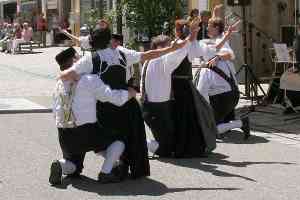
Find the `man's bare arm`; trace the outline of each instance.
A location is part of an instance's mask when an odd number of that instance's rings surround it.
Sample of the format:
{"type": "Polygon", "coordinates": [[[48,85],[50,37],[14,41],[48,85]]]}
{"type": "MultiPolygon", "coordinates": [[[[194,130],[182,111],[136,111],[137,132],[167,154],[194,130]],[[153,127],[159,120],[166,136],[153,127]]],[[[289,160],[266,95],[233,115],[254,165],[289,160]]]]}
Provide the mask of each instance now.
{"type": "Polygon", "coordinates": [[[228,41],[232,34],[234,30],[236,30],[238,25],[240,22],[240,20],[238,21],[232,25],[231,26],[230,25],[228,29],[224,34],[223,40],[216,45],[216,49],[218,50],[222,48],[227,41],[228,41]]]}
{"type": "Polygon", "coordinates": [[[141,62],[146,62],[144,61],[149,60],[157,58],[166,54],[174,51],[180,48],[184,47],[187,42],[187,40],[182,41],[184,42],[179,42],[178,38],[171,46],[165,48],[152,50],[147,51],[142,53],[141,58],[141,62]]]}
{"type": "Polygon", "coordinates": [[[75,36],[76,35],[71,34],[65,30],[61,30],[61,34],[62,33],[71,39],[76,40],[76,42],[80,42],[80,41],[79,37],[75,36]]]}
{"type": "Polygon", "coordinates": [[[179,41],[179,39],[176,39],[172,44],[170,47],[163,48],[161,49],[151,50],[147,51],[142,54],[141,62],[159,57],[171,52],[176,51],[176,50],[184,47],[188,41],[192,42],[193,41],[197,38],[198,30],[199,32],[199,26],[200,20],[199,18],[195,18],[197,19],[193,20],[190,26],[190,30],[191,34],[186,38],[182,41],[179,41]]]}

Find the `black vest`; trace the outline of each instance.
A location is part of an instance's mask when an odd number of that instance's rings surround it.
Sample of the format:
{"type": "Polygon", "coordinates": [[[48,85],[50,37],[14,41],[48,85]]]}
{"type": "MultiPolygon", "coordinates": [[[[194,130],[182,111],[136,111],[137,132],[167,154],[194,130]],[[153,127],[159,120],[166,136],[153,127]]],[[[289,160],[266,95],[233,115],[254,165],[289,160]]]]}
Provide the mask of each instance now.
{"type": "MultiPolygon", "coordinates": [[[[97,52],[92,52],[93,69],[92,74],[97,74],[102,81],[107,85],[108,85],[113,89],[123,89],[127,90],[128,85],[126,79],[126,59],[124,53],[120,52],[121,57],[119,58],[121,65],[111,65],[109,66],[106,62],[102,61],[100,57],[97,52]]],[[[127,124],[123,124],[121,119],[125,117],[121,115],[126,112],[122,112],[124,108],[123,106],[119,107],[107,102],[102,102],[98,101],[96,106],[97,110],[97,119],[99,123],[106,127],[113,129],[117,131],[121,129],[127,124]],[[118,121],[118,123],[114,122],[118,121]]]]}

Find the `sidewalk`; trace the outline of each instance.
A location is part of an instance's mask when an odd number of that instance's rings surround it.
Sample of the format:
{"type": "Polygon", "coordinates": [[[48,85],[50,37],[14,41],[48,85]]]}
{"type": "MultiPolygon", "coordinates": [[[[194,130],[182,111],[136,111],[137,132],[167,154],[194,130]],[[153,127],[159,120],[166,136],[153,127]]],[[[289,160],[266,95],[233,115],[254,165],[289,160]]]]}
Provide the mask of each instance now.
{"type": "Polygon", "coordinates": [[[52,93],[56,82],[56,78],[59,71],[58,65],[56,64],[54,56],[67,47],[50,47],[48,48],[44,48],[34,49],[35,54],[18,54],[16,55],[0,53],[0,75],[1,79],[0,82],[2,87],[0,87],[0,113],[22,112],[22,107],[24,112],[44,112],[50,110],[52,103],[52,93]]]}

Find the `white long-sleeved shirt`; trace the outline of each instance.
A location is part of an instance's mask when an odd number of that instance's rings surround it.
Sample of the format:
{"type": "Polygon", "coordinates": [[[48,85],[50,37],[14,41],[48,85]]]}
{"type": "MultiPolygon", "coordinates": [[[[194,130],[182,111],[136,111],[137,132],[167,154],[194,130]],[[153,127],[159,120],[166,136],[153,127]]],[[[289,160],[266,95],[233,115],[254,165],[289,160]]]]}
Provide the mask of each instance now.
{"type": "MultiPolygon", "coordinates": [[[[100,50],[97,51],[98,55],[99,55],[102,62],[106,62],[109,65],[120,65],[120,59],[122,60],[123,59],[119,52],[120,51],[121,51],[125,54],[126,60],[127,62],[125,68],[126,66],[127,75],[129,75],[130,74],[131,66],[136,63],[139,63],[141,59],[141,52],[139,52],[125,48],[119,45],[116,49],[108,48],[100,50]]],[[[92,57],[92,53],[88,53],[78,61],[70,68],[74,70],[79,74],[82,74],[91,73],[93,69],[92,57]]]]}
{"type": "MultiPolygon", "coordinates": [[[[96,114],[96,104],[97,100],[104,102],[109,102],[115,105],[120,106],[128,101],[128,91],[124,90],[111,90],[109,86],[105,85],[102,81],[97,75],[83,75],[78,82],[75,91],[72,104],[72,108],[75,118],[76,125],[79,126],[88,123],[94,123],[97,121],[96,114]]],[[[54,98],[53,110],[57,127],[63,127],[60,123],[64,115],[62,105],[62,103],[59,98],[54,98]]],[[[65,81],[64,83],[63,81],[65,92],[68,92],[70,88],[70,82],[65,81]]]]}
{"type": "MultiPolygon", "coordinates": [[[[174,70],[182,63],[183,59],[187,56],[190,61],[194,58],[203,55],[205,51],[206,47],[204,44],[201,44],[196,41],[192,42],[193,43],[188,42],[185,47],[182,48],[155,59],[149,61],[147,68],[145,79],[145,90],[147,97],[148,102],[164,102],[170,100],[171,86],[171,76],[174,70]]],[[[141,92],[143,86],[141,80],[141,92]]],[[[143,73],[142,76],[143,78],[143,73]]]]}
{"type": "Polygon", "coordinates": [[[188,55],[189,61],[191,62],[196,58],[200,58],[205,60],[209,60],[208,54],[209,55],[216,55],[217,51],[215,46],[216,46],[214,42],[214,44],[210,43],[203,42],[203,40],[198,41],[196,40],[191,43],[191,47],[189,48],[188,55]]]}
{"type": "Polygon", "coordinates": [[[89,37],[91,36],[87,35],[89,36],[80,36],[79,39],[80,47],[86,50],[91,49],[92,48],[89,42],[90,42],[89,37]]]}
{"type": "MultiPolygon", "coordinates": [[[[211,96],[231,91],[231,87],[229,83],[212,70],[206,68],[202,68],[200,72],[199,82],[198,83],[197,88],[201,95],[209,102],[209,96],[211,96]]],[[[228,60],[224,61],[220,60],[217,64],[217,67],[223,71],[226,75],[230,77],[230,72],[232,73],[235,83],[238,85],[235,75],[236,72],[232,62],[228,60]]],[[[217,52],[211,51],[206,51],[206,54],[204,54],[203,58],[206,62],[207,61],[215,56],[215,55],[223,53],[229,53],[231,54],[231,58],[234,59],[235,57],[233,51],[227,42],[226,42],[222,48],[218,51],[217,52]]],[[[203,42],[207,44],[208,45],[215,45],[219,43],[222,39],[223,38],[218,38],[216,39],[210,39],[200,41],[203,42]]]]}

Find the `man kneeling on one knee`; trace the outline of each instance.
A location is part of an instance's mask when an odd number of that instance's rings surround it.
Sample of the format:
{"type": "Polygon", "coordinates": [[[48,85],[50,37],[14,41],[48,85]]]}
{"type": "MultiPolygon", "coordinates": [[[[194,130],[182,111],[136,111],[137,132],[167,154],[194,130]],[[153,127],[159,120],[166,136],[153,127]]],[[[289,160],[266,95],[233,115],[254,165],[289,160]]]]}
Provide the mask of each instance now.
{"type": "MultiPolygon", "coordinates": [[[[227,41],[222,48],[220,48],[218,52],[213,52],[207,51],[203,57],[205,61],[207,61],[210,67],[201,69],[201,70],[197,78],[198,79],[197,88],[200,93],[210,104],[213,109],[215,120],[217,124],[218,132],[220,134],[227,132],[235,128],[240,128],[245,132],[244,139],[248,139],[250,135],[249,118],[247,117],[241,119],[235,119],[234,110],[238,103],[239,99],[239,90],[237,81],[235,77],[236,73],[232,61],[235,57],[234,53],[227,41]]],[[[224,28],[224,23],[220,18],[209,19],[208,30],[209,39],[203,41],[210,45],[222,39],[222,35],[224,28]]]]}
{"type": "MultiPolygon", "coordinates": [[[[113,90],[102,82],[96,75],[82,75],[78,81],[74,82],[58,80],[54,94],[54,105],[53,110],[58,130],[59,143],[63,154],[63,159],[53,161],[51,165],[49,181],[51,185],[61,184],[63,175],[71,177],[78,177],[82,171],[83,167],[83,163],[86,152],[93,151],[97,153],[105,151],[105,160],[99,173],[98,177],[99,183],[105,183],[118,182],[122,180],[118,171],[112,168],[118,163],[119,159],[125,148],[122,138],[113,136],[96,121],[96,101],[109,102],[118,106],[122,105],[135,96],[136,92],[130,88],[128,90],[113,90]]],[[[60,66],[60,70],[64,70],[72,66],[74,62],[78,59],[77,52],[72,48],[63,51],[56,56],[56,61],[60,66]]]]}

